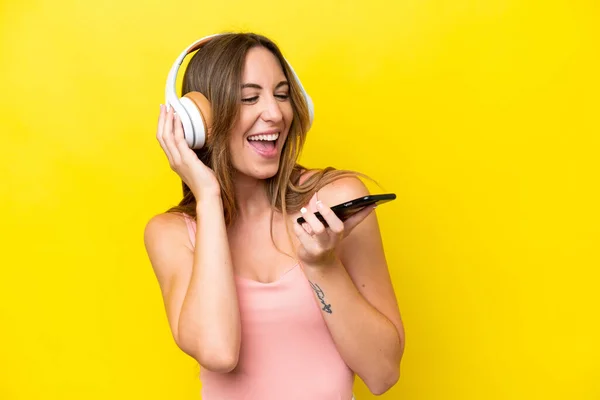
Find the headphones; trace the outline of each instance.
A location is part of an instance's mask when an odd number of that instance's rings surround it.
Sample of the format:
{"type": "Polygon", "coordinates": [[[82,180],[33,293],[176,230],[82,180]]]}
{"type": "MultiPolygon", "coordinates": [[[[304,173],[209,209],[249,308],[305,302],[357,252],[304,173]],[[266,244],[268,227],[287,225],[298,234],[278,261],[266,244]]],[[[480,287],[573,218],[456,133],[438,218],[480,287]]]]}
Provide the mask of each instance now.
{"type": "MultiPolygon", "coordinates": [[[[193,149],[199,149],[203,147],[205,143],[207,135],[210,132],[212,124],[212,112],[210,103],[206,97],[199,92],[194,91],[187,93],[181,98],[176,94],[176,84],[177,72],[185,57],[192,52],[198,49],[213,38],[225,34],[214,34],[200,39],[196,41],[185,49],[176,60],[170,70],[167,78],[165,94],[166,98],[166,106],[168,111],[169,106],[173,107],[175,113],[179,116],[183,126],[185,139],[189,147],[193,149]]],[[[310,127],[314,118],[314,108],[312,100],[303,87],[298,77],[289,63],[285,60],[295,79],[299,86],[306,101],[309,113],[310,127]]]]}

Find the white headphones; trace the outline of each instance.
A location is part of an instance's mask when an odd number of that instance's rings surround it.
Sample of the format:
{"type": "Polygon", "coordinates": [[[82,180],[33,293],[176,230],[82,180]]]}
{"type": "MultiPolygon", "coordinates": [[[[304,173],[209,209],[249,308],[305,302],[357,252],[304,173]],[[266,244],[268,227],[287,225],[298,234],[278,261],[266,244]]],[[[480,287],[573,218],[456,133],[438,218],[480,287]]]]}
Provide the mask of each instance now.
{"type": "MultiPolygon", "coordinates": [[[[176,83],[177,73],[181,64],[186,56],[199,48],[214,37],[219,36],[224,34],[215,34],[199,39],[182,52],[171,68],[167,78],[165,95],[167,111],[170,105],[179,116],[184,129],[184,136],[189,147],[193,149],[199,149],[203,147],[205,143],[207,135],[211,128],[212,124],[212,115],[210,102],[204,95],[198,92],[190,92],[179,98],[176,93],[176,83]]],[[[285,60],[300,88],[307,103],[311,126],[314,118],[314,107],[311,99],[304,89],[298,77],[289,63],[285,60]]]]}

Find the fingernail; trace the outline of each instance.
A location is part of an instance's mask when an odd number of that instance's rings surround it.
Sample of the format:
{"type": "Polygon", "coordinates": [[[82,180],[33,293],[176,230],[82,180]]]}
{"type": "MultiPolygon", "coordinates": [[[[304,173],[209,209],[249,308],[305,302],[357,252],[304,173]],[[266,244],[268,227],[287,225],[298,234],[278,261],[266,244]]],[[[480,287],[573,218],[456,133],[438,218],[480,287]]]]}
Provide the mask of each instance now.
{"type": "Polygon", "coordinates": [[[160,111],[164,110],[163,109],[163,104],[160,104],[160,111]]]}
{"type": "Polygon", "coordinates": [[[302,207],[300,211],[302,214],[305,214],[307,211],[308,210],[304,207],[302,207]]]}
{"type": "Polygon", "coordinates": [[[323,209],[323,205],[321,201],[319,199],[316,203],[316,204],[319,209],[323,209]]]}

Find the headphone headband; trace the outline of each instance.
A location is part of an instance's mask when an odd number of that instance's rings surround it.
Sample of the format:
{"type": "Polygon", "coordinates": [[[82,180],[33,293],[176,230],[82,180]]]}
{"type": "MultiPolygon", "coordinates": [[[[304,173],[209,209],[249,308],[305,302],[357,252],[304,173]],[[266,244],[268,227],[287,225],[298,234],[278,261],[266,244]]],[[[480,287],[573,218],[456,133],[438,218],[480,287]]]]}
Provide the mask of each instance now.
{"type": "Polygon", "coordinates": [[[196,41],[186,48],[178,57],[172,66],[169,72],[167,80],[165,98],[166,96],[166,105],[168,110],[169,103],[174,106],[174,103],[178,103],[178,97],[176,93],[176,81],[178,70],[186,56],[190,53],[200,48],[204,44],[214,37],[222,35],[220,34],[214,34],[212,35],[206,36],[196,41]]]}

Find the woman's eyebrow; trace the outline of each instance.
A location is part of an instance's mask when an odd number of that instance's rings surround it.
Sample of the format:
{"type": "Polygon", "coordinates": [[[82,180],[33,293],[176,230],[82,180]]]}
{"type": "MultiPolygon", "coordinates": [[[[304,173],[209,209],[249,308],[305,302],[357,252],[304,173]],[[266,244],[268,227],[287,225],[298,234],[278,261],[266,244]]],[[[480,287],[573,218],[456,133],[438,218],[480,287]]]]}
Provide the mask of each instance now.
{"type": "MultiPolygon", "coordinates": [[[[260,85],[253,83],[246,83],[242,85],[241,89],[248,88],[263,89],[260,85]]],[[[281,81],[276,85],[275,89],[277,89],[282,86],[287,85],[289,85],[288,81],[281,81]]]]}

